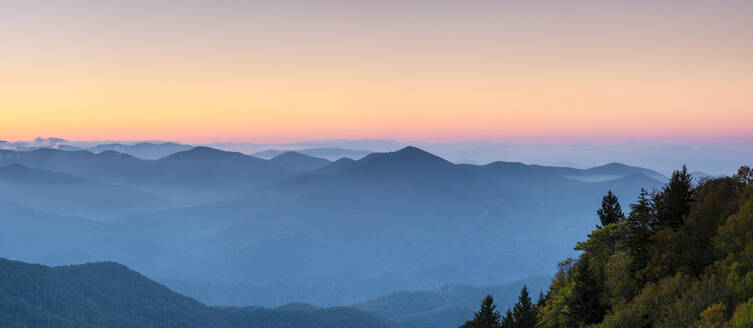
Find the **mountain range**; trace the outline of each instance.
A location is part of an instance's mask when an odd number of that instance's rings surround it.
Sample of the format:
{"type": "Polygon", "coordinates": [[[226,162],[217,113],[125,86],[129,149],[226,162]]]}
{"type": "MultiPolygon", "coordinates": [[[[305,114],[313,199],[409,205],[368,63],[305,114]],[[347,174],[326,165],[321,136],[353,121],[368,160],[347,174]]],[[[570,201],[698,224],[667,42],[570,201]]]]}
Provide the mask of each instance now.
{"type": "MultiPolygon", "coordinates": [[[[205,147],[196,147],[150,161],[110,150],[95,153],[80,150],[40,149],[29,151],[0,150],[0,255],[50,265],[103,261],[120,262],[175,290],[211,305],[277,307],[294,301],[323,306],[358,304],[397,291],[433,291],[448,285],[491,286],[552,274],[559,260],[576,254],[568,249],[597,223],[594,206],[609,189],[624,200],[634,199],[641,187],[657,188],[665,177],[655,171],[614,163],[589,169],[579,169],[497,162],[486,165],[455,164],[418,148],[408,147],[392,152],[370,154],[360,159],[326,160],[291,151],[268,160],[205,147]]],[[[461,312],[456,303],[450,302],[433,309],[431,317],[461,312]]],[[[389,320],[412,322],[406,316],[389,320]]]]}
{"type": "Polygon", "coordinates": [[[592,167],[608,162],[628,163],[634,166],[649,167],[666,175],[686,163],[689,168],[706,172],[712,176],[735,174],[739,164],[753,156],[751,145],[743,140],[732,141],[714,145],[706,144],[647,141],[623,141],[601,142],[574,141],[563,143],[534,142],[501,140],[496,141],[486,140],[449,142],[435,142],[383,140],[317,140],[282,143],[220,142],[192,145],[161,141],[76,141],[57,138],[37,138],[32,140],[0,142],[0,149],[24,151],[46,148],[65,150],[90,150],[94,152],[109,150],[126,153],[144,159],[156,159],[197,146],[205,146],[230,151],[240,152],[264,159],[269,159],[287,151],[297,151],[304,154],[334,161],[343,157],[361,159],[370,153],[393,151],[411,145],[417,146],[440,156],[454,163],[485,164],[502,159],[556,166],[584,168],[592,167]]]}
{"type": "Polygon", "coordinates": [[[0,199],[24,204],[42,210],[68,216],[80,216],[100,220],[137,212],[155,210],[170,207],[171,203],[163,198],[136,189],[106,184],[72,176],[68,174],[31,168],[18,164],[12,164],[0,167],[0,199]]]}
{"type": "Polygon", "coordinates": [[[0,166],[11,164],[18,164],[33,168],[64,173],[78,177],[110,184],[130,187],[157,194],[183,205],[228,199],[276,183],[292,176],[295,172],[268,161],[239,153],[222,151],[206,147],[196,147],[189,150],[172,154],[155,160],[144,160],[130,155],[109,150],[98,153],[83,151],[66,151],[54,149],[41,149],[23,152],[0,150],[0,166]]]}
{"type": "MultiPolygon", "coordinates": [[[[428,291],[400,291],[350,306],[323,308],[304,303],[290,303],[276,308],[209,306],[178,293],[120,264],[112,262],[99,262],[51,267],[0,258],[0,325],[8,327],[22,326],[27,327],[164,327],[169,326],[192,327],[357,327],[413,328],[428,327],[456,327],[472,315],[478,302],[484,295],[491,294],[500,299],[513,299],[524,283],[535,289],[544,290],[550,280],[543,277],[497,286],[476,286],[450,285],[428,291]]],[[[512,304],[500,303],[501,308],[512,304]]]]}
{"type": "Polygon", "coordinates": [[[178,152],[189,150],[194,147],[192,146],[170,142],[160,143],[143,142],[129,145],[126,145],[118,143],[108,144],[102,144],[82,149],[80,150],[87,150],[91,152],[98,153],[109,150],[121,153],[125,153],[143,159],[157,159],[178,152]]]}
{"type": "MultiPolygon", "coordinates": [[[[319,148],[308,148],[296,150],[296,152],[310,156],[327,159],[333,161],[343,158],[348,158],[357,160],[362,158],[373,152],[368,150],[360,150],[341,148],[330,148],[323,147],[319,148]]],[[[269,159],[280,155],[291,150],[284,150],[269,149],[267,150],[253,153],[250,155],[262,158],[269,159]]]]}

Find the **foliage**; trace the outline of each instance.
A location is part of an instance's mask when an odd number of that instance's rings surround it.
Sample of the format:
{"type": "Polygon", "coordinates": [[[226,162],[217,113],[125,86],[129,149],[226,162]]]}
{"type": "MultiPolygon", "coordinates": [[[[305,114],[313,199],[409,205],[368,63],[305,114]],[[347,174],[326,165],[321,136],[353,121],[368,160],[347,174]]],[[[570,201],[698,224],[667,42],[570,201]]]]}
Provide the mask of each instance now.
{"type": "Polygon", "coordinates": [[[603,288],[603,284],[596,269],[591,264],[587,258],[581,258],[578,264],[576,264],[573,277],[574,285],[573,292],[568,303],[568,315],[571,326],[576,327],[583,327],[586,325],[600,322],[603,318],[607,308],[601,304],[600,298],[603,288]]]}
{"type": "Polygon", "coordinates": [[[683,165],[682,169],[674,171],[668,183],[662,188],[662,192],[655,195],[654,200],[656,208],[656,214],[654,222],[654,226],[656,230],[667,227],[675,229],[682,225],[684,221],[684,217],[688,212],[693,200],[692,177],[687,171],[687,167],[683,165]]]}
{"type": "Polygon", "coordinates": [[[753,182],[753,169],[750,168],[752,167],[747,166],[744,166],[740,167],[736,175],[732,177],[742,184],[747,185],[753,182]]]}
{"type": "Polygon", "coordinates": [[[475,314],[473,319],[468,321],[461,326],[461,328],[498,328],[500,325],[501,317],[500,313],[496,310],[496,306],[494,303],[493,297],[491,295],[487,295],[482,301],[480,310],[475,314]]]}
{"type": "MultiPolygon", "coordinates": [[[[500,314],[496,309],[492,296],[487,295],[482,302],[480,310],[474,315],[474,319],[468,321],[459,328],[536,328],[538,321],[538,311],[539,305],[533,303],[530,297],[527,286],[524,285],[516,302],[511,309],[508,308],[504,316],[500,316],[500,314]]],[[[538,304],[544,304],[546,299],[540,298],[538,304]]]]}
{"type": "Polygon", "coordinates": [[[725,305],[721,303],[717,303],[707,308],[700,314],[700,318],[695,324],[692,328],[724,328],[728,326],[725,322],[725,317],[727,310],[725,305]]]}
{"type": "Polygon", "coordinates": [[[539,307],[539,326],[547,328],[562,327],[567,327],[569,320],[568,316],[569,310],[567,304],[571,297],[574,286],[574,283],[571,278],[573,266],[576,261],[570,258],[563,261],[558,264],[558,271],[553,278],[550,290],[544,302],[544,306],[539,307]]]}
{"type": "Polygon", "coordinates": [[[532,328],[536,326],[537,322],[537,312],[536,305],[532,303],[526,286],[524,286],[521,291],[518,301],[513,307],[512,316],[512,325],[506,326],[501,326],[504,328],[532,328]]]}
{"type": "Polygon", "coordinates": [[[649,194],[644,188],[641,188],[637,203],[630,205],[631,210],[626,220],[627,238],[625,242],[626,253],[631,257],[631,266],[630,271],[634,274],[639,270],[645,267],[648,261],[648,247],[651,235],[651,228],[650,224],[655,214],[655,207],[649,194]]]}
{"type": "Polygon", "coordinates": [[[578,260],[567,260],[561,264],[542,305],[538,307],[538,327],[655,327],[659,328],[682,327],[710,328],[733,327],[753,327],[753,173],[749,167],[742,167],[734,177],[706,179],[694,186],[685,166],[681,170],[675,171],[668,183],[659,190],[652,193],[642,190],[636,203],[631,205],[629,215],[623,220],[605,220],[603,215],[615,200],[605,196],[598,214],[601,224],[584,241],[577,244],[576,249],[583,251],[578,260]]]}
{"type": "Polygon", "coordinates": [[[597,214],[599,217],[601,222],[601,226],[606,226],[610,224],[616,223],[624,219],[624,215],[617,197],[610,191],[603,197],[602,201],[601,208],[597,210],[597,214]]]}
{"type": "Polygon", "coordinates": [[[753,297],[746,302],[738,306],[732,318],[731,323],[735,328],[749,328],[753,327],[753,297]]]}

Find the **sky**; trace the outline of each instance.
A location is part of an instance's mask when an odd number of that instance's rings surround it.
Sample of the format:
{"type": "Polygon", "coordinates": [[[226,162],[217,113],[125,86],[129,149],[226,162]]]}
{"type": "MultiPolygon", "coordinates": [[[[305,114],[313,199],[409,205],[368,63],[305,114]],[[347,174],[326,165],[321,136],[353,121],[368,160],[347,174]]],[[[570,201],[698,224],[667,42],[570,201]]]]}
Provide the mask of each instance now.
{"type": "Polygon", "coordinates": [[[26,140],[42,135],[78,140],[173,140],[191,143],[222,141],[287,142],[299,140],[377,138],[427,141],[500,140],[553,142],[564,141],[646,140],[720,143],[753,139],[753,1],[479,1],[406,0],[364,1],[166,1],[0,0],[0,140],[26,140]]]}

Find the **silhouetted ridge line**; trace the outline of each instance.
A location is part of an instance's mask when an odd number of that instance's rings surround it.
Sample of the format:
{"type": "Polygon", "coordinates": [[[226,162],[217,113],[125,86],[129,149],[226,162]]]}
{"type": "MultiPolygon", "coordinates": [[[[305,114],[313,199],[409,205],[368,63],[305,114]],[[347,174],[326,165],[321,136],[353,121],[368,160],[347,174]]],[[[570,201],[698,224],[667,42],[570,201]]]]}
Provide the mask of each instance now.
{"type": "Polygon", "coordinates": [[[270,159],[269,162],[284,168],[295,171],[304,171],[315,170],[329,165],[331,162],[328,160],[303,154],[295,151],[287,151],[270,159]]]}
{"type": "Polygon", "coordinates": [[[383,165],[389,163],[398,165],[413,166],[431,166],[440,167],[438,166],[449,167],[454,165],[454,164],[438,156],[416,147],[408,146],[397,151],[381,153],[372,153],[361,159],[356,162],[358,166],[374,165],[379,164],[383,165]]]}

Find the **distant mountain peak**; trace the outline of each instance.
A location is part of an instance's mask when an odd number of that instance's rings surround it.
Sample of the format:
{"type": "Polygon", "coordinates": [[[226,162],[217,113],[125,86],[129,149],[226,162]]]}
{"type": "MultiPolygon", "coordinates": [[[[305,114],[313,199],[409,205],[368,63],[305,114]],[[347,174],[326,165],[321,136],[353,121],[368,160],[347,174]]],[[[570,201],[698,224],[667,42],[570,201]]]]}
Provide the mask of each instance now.
{"type": "Polygon", "coordinates": [[[211,153],[222,153],[226,152],[215,148],[214,148],[203,146],[197,146],[187,151],[187,152],[202,153],[200,152],[211,153]]]}
{"type": "Polygon", "coordinates": [[[332,163],[337,163],[341,164],[346,163],[352,163],[356,162],[356,160],[346,157],[341,157],[343,158],[338,159],[332,163]]]}
{"type": "Polygon", "coordinates": [[[272,160],[278,159],[289,158],[313,158],[312,156],[306,155],[296,151],[286,151],[274,157],[273,156],[272,160]]]}
{"type": "Polygon", "coordinates": [[[611,162],[606,164],[594,167],[591,169],[606,168],[614,169],[617,168],[632,168],[632,166],[617,162],[611,162]]]}
{"type": "Polygon", "coordinates": [[[430,154],[430,153],[419,148],[414,146],[407,146],[395,152],[396,153],[421,153],[430,154]]]}
{"type": "Polygon", "coordinates": [[[231,152],[203,146],[198,146],[191,149],[178,152],[168,155],[157,160],[158,162],[185,161],[196,163],[202,163],[215,165],[220,162],[233,161],[239,161],[243,162],[254,161],[266,162],[264,160],[250,156],[237,152],[231,152]]]}
{"type": "Polygon", "coordinates": [[[318,169],[329,165],[331,162],[325,159],[311,156],[295,151],[287,151],[270,159],[269,162],[282,167],[295,171],[305,171],[318,169]]]}
{"type": "Polygon", "coordinates": [[[608,174],[626,176],[635,173],[640,173],[651,178],[661,181],[663,181],[667,178],[661,174],[655,171],[648,169],[640,167],[627,165],[622,163],[616,162],[611,162],[604,165],[598,166],[583,170],[580,171],[591,174],[608,174]]]}
{"type": "Polygon", "coordinates": [[[360,161],[372,161],[377,159],[386,160],[393,160],[418,163],[425,164],[433,164],[446,165],[450,166],[454,164],[440,157],[414,146],[408,146],[399,150],[392,152],[370,154],[360,161]]]}
{"type": "Polygon", "coordinates": [[[358,170],[366,170],[373,174],[375,173],[392,175],[399,172],[424,175],[427,174],[437,174],[438,170],[442,170],[453,167],[454,164],[440,157],[413,146],[408,146],[397,151],[381,153],[373,153],[355,162],[353,166],[358,170]]]}

